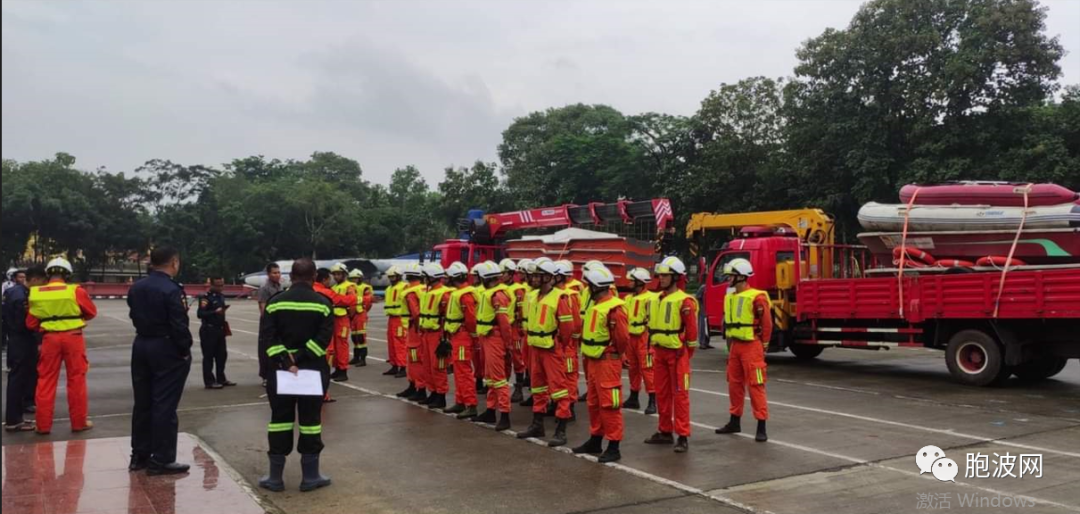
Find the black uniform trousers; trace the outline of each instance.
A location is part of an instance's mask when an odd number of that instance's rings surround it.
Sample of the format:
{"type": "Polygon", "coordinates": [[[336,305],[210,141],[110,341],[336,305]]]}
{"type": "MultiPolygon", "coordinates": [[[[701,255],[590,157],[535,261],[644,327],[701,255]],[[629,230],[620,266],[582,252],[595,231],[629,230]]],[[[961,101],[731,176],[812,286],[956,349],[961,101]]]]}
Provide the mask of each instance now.
{"type": "Polygon", "coordinates": [[[157,464],[168,464],[176,461],[178,426],[177,409],[191,365],[190,352],[184,352],[167,337],[152,337],[136,336],[133,346],[131,365],[132,382],[135,399],[132,424],[132,448],[136,457],[144,458],[148,457],[157,464]]]}
{"type": "MultiPolygon", "coordinates": [[[[293,449],[294,426],[298,418],[299,436],[295,447],[300,454],[319,454],[324,448],[321,436],[321,412],[323,404],[323,396],[311,396],[277,395],[276,371],[272,370],[268,373],[268,398],[272,412],[268,430],[269,455],[289,455],[293,449]]],[[[319,363],[308,367],[307,369],[316,369],[321,373],[324,393],[329,385],[329,366],[323,358],[319,363]]]]}
{"type": "Polygon", "coordinates": [[[23,422],[23,414],[26,408],[33,405],[37,379],[38,348],[37,339],[32,335],[26,334],[8,333],[8,364],[10,368],[6,393],[6,401],[5,424],[14,425],[23,422]]]}
{"type": "Polygon", "coordinates": [[[227,351],[226,340],[223,327],[213,326],[204,324],[200,329],[199,335],[202,354],[203,358],[202,363],[203,381],[206,386],[216,383],[226,383],[225,366],[227,358],[227,351]]]}

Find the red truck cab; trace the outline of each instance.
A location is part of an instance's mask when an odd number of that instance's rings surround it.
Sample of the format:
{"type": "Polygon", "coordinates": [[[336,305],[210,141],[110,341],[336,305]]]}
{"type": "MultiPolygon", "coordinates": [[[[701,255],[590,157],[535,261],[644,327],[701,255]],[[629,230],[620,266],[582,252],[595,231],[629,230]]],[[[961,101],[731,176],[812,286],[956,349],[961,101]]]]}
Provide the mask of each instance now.
{"type": "Polygon", "coordinates": [[[476,264],[489,260],[498,262],[505,256],[501,245],[486,245],[474,243],[463,239],[450,239],[434,246],[431,256],[431,260],[440,263],[444,268],[456,261],[460,261],[470,269],[476,264]]]}
{"type": "Polygon", "coordinates": [[[794,265],[800,241],[792,230],[781,227],[745,227],[740,230],[739,237],[724,244],[707,269],[707,273],[702,282],[705,286],[704,297],[704,306],[710,331],[719,331],[722,326],[724,311],[724,301],[729,284],[723,273],[724,265],[737,258],[749,259],[756,273],[747,281],[751,287],[768,292],[772,300],[776,300],[779,295],[777,265],[781,263],[791,263],[791,269],[795,275],[793,279],[798,280],[798,269],[794,265]]]}

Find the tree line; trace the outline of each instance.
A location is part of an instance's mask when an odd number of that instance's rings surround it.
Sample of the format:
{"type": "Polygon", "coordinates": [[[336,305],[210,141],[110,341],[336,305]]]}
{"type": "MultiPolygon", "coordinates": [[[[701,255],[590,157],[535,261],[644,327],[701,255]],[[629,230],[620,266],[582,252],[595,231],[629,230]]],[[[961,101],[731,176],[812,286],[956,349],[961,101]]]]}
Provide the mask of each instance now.
{"type": "Polygon", "coordinates": [[[265,261],[305,255],[386,257],[421,250],[454,233],[455,222],[471,207],[489,211],[626,198],[670,197],[680,225],[694,211],[722,212],[817,207],[836,215],[842,238],[857,232],[856,211],[866,201],[896,202],[900,185],[968,179],[1052,182],[1080,189],[1080,86],[1060,86],[1062,45],[1045,31],[1045,9],[1033,0],[872,0],[862,6],[845,29],[831,29],[804,42],[796,51],[798,62],[790,77],[750,77],[712,90],[691,117],[650,112],[627,115],[610,106],[577,104],[537,111],[512,121],[497,148],[499,161],[444,169],[444,179],[432,188],[413,165],[395,170],[388,185],[369,183],[357,161],[331,152],[314,152],[308,160],[280,160],[251,155],[219,166],[187,165],[157,158],[128,173],[78,170],[74,156],[59,152],[53,159],[27,162],[3,161],[2,259],[12,263],[32,243],[41,255],[64,253],[81,256],[77,264],[83,271],[112,259],[143,254],[155,244],[171,243],[185,250],[185,280],[257,270],[265,261]]]}

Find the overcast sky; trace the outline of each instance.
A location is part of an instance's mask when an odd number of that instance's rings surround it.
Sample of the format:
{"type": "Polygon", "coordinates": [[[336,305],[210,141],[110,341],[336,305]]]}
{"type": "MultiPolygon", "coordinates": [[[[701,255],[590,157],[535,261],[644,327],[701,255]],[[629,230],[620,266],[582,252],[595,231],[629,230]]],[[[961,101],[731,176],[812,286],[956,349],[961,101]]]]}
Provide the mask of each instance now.
{"type": "MultiPolygon", "coordinates": [[[[215,165],[248,155],[303,159],[315,151],[333,151],[360,161],[367,179],[385,184],[394,168],[415,163],[433,186],[441,179],[443,167],[497,159],[496,147],[511,120],[532,111],[576,102],[609,104],[627,114],[651,111],[690,115],[709,91],[721,83],[757,75],[790,76],[799,44],[829,27],[844,28],[859,6],[860,0],[807,1],[645,2],[614,1],[568,2],[244,1],[62,1],[4,2],[2,9],[2,157],[23,160],[47,158],[59,150],[75,154],[80,168],[127,171],[154,157],[183,163],[215,165]]],[[[1080,0],[1045,1],[1049,34],[1059,36],[1068,53],[1062,64],[1064,84],[1080,83],[1080,0]]]]}

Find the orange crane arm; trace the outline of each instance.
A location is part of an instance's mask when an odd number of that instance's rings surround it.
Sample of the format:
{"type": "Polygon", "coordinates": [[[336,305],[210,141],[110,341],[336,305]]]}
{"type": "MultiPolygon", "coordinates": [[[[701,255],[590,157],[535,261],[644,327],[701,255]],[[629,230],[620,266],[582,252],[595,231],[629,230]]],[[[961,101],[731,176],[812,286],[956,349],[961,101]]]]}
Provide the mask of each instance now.
{"type": "Polygon", "coordinates": [[[717,213],[701,212],[692,215],[686,227],[686,236],[690,244],[691,253],[696,256],[699,252],[700,237],[707,231],[712,230],[735,229],[748,226],[785,226],[795,231],[803,242],[824,245],[834,245],[834,219],[822,210],[808,208],[792,210],[721,214],[717,213]]]}

